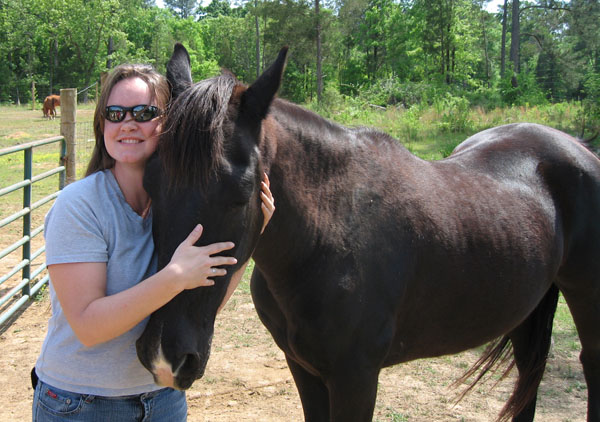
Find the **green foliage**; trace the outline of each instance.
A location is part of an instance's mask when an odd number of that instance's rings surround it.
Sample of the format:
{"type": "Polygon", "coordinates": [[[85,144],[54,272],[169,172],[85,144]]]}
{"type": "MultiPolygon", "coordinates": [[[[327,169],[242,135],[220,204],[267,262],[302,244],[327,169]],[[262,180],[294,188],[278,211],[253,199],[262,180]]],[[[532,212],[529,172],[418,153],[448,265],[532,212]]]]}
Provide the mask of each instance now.
{"type": "Polygon", "coordinates": [[[306,93],[309,88],[307,85],[313,82],[311,74],[304,70],[306,69],[300,67],[299,64],[294,61],[290,61],[286,67],[285,84],[281,87],[280,92],[281,96],[295,102],[302,102],[306,97],[306,93]]]}
{"type": "Polygon", "coordinates": [[[469,132],[473,130],[473,125],[470,116],[470,105],[467,99],[462,97],[456,97],[448,93],[443,97],[436,99],[433,106],[437,113],[441,118],[438,125],[442,133],[449,132],[456,133],[463,132],[469,132]]]}
{"type": "Polygon", "coordinates": [[[586,95],[585,99],[582,102],[582,110],[580,114],[580,118],[582,126],[581,135],[583,138],[588,134],[596,137],[600,131],[600,73],[592,73],[587,75],[584,84],[584,91],[586,95]]]}
{"type": "Polygon", "coordinates": [[[513,86],[513,77],[512,72],[507,72],[507,75],[503,78],[501,80],[499,89],[505,104],[510,105],[539,105],[547,103],[546,95],[545,94],[537,83],[535,75],[532,71],[525,69],[516,76],[517,86],[513,86]]]}
{"type": "Polygon", "coordinates": [[[209,58],[216,64],[231,71],[241,80],[247,82],[254,80],[256,76],[256,59],[253,53],[254,41],[253,17],[248,15],[243,18],[238,18],[230,16],[220,16],[213,18],[208,17],[202,20],[201,28],[203,32],[204,44],[206,46],[207,58],[209,58]]]}
{"type": "MultiPolygon", "coordinates": [[[[572,0],[568,11],[548,7],[548,2],[532,1],[522,12],[521,72],[516,77],[517,84],[513,87],[510,68],[500,80],[501,17],[482,10],[483,2],[478,0],[341,0],[334,3],[322,1],[318,21],[321,29],[322,65],[325,86],[341,94],[360,98],[360,102],[377,106],[401,105],[407,109],[417,105],[442,104],[452,110],[440,115],[442,128],[450,132],[461,130],[453,127],[470,124],[465,120],[454,121],[458,103],[447,98],[462,97],[468,103],[489,110],[506,105],[537,105],[571,99],[582,100],[585,107],[580,119],[592,128],[597,126],[597,78],[600,71],[600,34],[597,30],[600,8],[595,1],[572,0]]],[[[165,1],[166,8],[157,8],[152,0],[0,0],[0,102],[24,103],[31,100],[31,86],[35,82],[38,101],[64,87],[84,88],[98,80],[103,72],[122,62],[149,62],[163,73],[174,42],[182,42],[189,49],[195,79],[213,76],[221,66],[228,69],[248,84],[270,64],[282,46],[291,46],[288,67],[280,95],[298,102],[310,101],[316,97],[316,17],[314,0],[247,0],[237,3],[226,0],[213,0],[205,7],[195,0],[165,1]]]]}
{"type": "Polygon", "coordinates": [[[354,49],[346,53],[348,54],[345,59],[344,66],[340,69],[339,78],[339,90],[342,94],[351,95],[357,95],[360,91],[361,87],[366,85],[368,81],[366,71],[365,71],[363,54],[359,51],[354,49]]]}
{"type": "Polygon", "coordinates": [[[164,0],[165,5],[175,14],[183,19],[188,19],[186,18],[192,17],[198,4],[198,0],[164,0]]]}
{"type": "Polygon", "coordinates": [[[467,92],[464,95],[471,105],[480,107],[487,111],[502,107],[505,105],[503,99],[502,94],[499,89],[495,88],[479,87],[473,91],[467,92]]]}
{"type": "Polygon", "coordinates": [[[395,78],[390,78],[386,79],[380,79],[375,83],[369,86],[365,86],[361,91],[361,96],[371,103],[383,106],[400,104],[406,108],[420,104],[432,104],[438,96],[443,95],[449,88],[436,83],[418,82],[402,82],[395,78]]]}

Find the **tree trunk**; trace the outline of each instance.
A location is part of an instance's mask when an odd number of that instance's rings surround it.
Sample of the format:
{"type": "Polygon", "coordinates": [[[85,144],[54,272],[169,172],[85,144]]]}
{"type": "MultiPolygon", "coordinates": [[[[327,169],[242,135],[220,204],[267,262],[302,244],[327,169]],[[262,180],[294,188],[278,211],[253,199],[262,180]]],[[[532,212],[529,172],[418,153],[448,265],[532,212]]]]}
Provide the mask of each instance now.
{"type": "Polygon", "coordinates": [[[483,36],[484,48],[485,70],[486,80],[488,89],[491,85],[490,64],[488,46],[487,31],[486,24],[486,20],[487,14],[482,12],[481,15],[482,34],[483,36]]]}
{"type": "Polygon", "coordinates": [[[111,35],[108,40],[107,59],[107,69],[111,69],[112,67],[112,62],[111,55],[114,51],[114,43],[113,38],[111,35]]]}
{"type": "Polygon", "coordinates": [[[256,59],[256,77],[257,79],[260,75],[260,31],[259,27],[258,8],[258,0],[255,0],[255,21],[256,43],[255,51],[256,59]]]}
{"type": "Polygon", "coordinates": [[[520,44],[519,46],[520,34],[520,18],[519,14],[520,6],[520,0],[513,0],[512,9],[512,15],[510,56],[510,60],[513,64],[513,74],[511,80],[513,88],[518,86],[517,76],[520,71],[519,56],[520,44]]]}
{"type": "Polygon", "coordinates": [[[508,0],[504,0],[503,12],[502,25],[502,29],[501,52],[501,70],[500,74],[503,78],[505,73],[506,49],[506,43],[507,21],[507,4],[508,0]]]}
{"type": "Polygon", "coordinates": [[[54,40],[50,40],[49,47],[49,91],[47,95],[52,95],[53,93],[53,89],[54,69],[54,54],[53,50],[54,44],[54,40]]]}
{"type": "Polygon", "coordinates": [[[318,104],[321,104],[322,100],[323,85],[322,68],[321,38],[320,13],[320,7],[319,0],[315,0],[316,29],[316,44],[317,56],[316,60],[317,84],[317,100],[318,104]]]}

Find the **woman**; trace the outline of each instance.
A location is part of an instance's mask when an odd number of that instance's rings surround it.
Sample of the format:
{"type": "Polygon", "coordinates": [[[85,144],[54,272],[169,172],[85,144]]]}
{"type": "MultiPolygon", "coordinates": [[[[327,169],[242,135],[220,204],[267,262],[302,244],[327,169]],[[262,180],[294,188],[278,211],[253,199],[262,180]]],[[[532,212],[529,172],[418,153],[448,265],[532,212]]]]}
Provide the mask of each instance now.
{"type": "MultiPolygon", "coordinates": [[[[34,394],[33,421],[75,420],[80,421],[110,420],[181,421],[186,420],[187,406],[184,393],[155,385],[152,376],[137,360],[135,341],[142,332],[148,316],[182,291],[215,284],[211,278],[227,274],[222,267],[235,264],[235,258],[215,255],[233,248],[233,242],[223,242],[201,247],[192,246],[202,235],[202,227],[198,225],[176,250],[169,264],[157,273],[152,237],[150,199],[142,184],[145,163],[156,149],[161,128],[161,117],[169,98],[168,84],[162,76],[147,65],[125,65],[117,67],[108,78],[95,112],[94,125],[96,144],[85,178],[66,187],[46,217],[46,259],[51,280],[50,291],[53,312],[35,372],[39,379],[34,394]]],[[[265,226],[275,209],[266,176],[262,195],[265,226]]],[[[225,302],[239,281],[243,271],[238,271],[239,277],[232,282],[225,302]]]]}

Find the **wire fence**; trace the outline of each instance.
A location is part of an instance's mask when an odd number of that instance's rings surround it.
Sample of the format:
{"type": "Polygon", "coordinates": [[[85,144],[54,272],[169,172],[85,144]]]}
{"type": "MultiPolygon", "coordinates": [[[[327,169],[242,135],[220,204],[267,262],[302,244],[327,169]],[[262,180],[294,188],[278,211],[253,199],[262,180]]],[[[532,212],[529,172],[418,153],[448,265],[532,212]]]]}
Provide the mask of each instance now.
{"type": "MultiPolygon", "coordinates": [[[[32,85],[31,81],[23,80],[19,81],[13,81],[10,83],[0,83],[0,104],[31,105],[34,100],[39,108],[48,95],[58,94],[63,86],[57,85],[51,85],[47,83],[36,83],[32,85]]],[[[78,90],[78,103],[82,104],[86,104],[97,99],[99,95],[99,82],[97,81],[84,88],[78,90]]]]}
{"type": "Polygon", "coordinates": [[[75,147],[77,158],[76,166],[77,168],[77,174],[78,178],[82,177],[84,173],[92,153],[95,143],[95,139],[92,122],[77,122],[76,127],[76,147],[75,147]]]}

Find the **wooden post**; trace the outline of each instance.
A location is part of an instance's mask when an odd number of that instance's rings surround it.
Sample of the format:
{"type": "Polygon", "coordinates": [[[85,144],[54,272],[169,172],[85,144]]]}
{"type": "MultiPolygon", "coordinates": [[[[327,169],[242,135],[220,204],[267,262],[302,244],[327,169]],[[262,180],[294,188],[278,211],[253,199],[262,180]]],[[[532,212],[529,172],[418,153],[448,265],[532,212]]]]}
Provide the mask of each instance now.
{"type": "MultiPolygon", "coordinates": [[[[104,88],[106,79],[108,75],[108,72],[101,72],[100,79],[100,94],[104,88]]],[[[99,97],[97,97],[96,102],[96,104],[99,100],[99,97]]]]}
{"type": "Polygon", "coordinates": [[[36,103],[35,97],[36,93],[35,86],[35,81],[32,81],[31,86],[32,105],[32,110],[35,110],[35,101],[36,103]]]}
{"type": "Polygon", "coordinates": [[[63,164],[66,168],[66,185],[76,180],[76,122],[77,100],[77,90],[73,88],[60,90],[61,106],[61,135],[65,137],[66,145],[66,155],[63,159],[63,164]]]}

